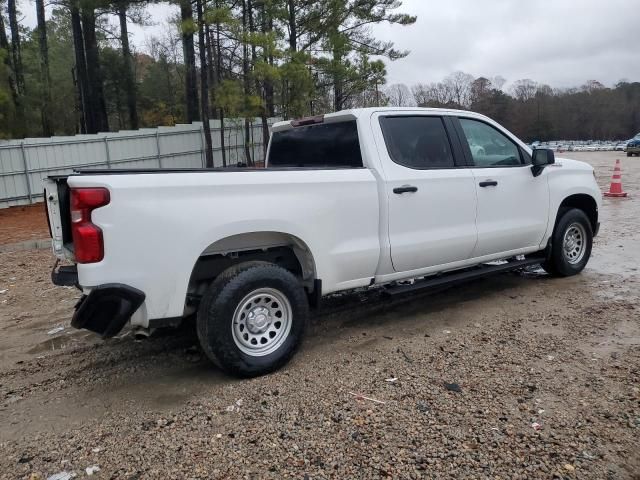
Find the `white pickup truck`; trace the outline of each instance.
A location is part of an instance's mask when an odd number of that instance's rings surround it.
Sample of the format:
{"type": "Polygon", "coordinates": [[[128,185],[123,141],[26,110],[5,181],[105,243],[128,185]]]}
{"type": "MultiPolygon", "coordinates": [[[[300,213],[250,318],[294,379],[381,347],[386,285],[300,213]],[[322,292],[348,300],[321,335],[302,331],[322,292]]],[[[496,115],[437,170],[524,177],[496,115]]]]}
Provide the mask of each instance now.
{"type": "Polygon", "coordinates": [[[552,150],[532,149],[486,116],[464,111],[411,108],[375,108],[343,111],[322,116],[274,124],[265,169],[87,170],[45,180],[45,197],[55,256],[74,264],[53,269],[53,282],[60,285],[76,285],[85,293],[75,310],[72,325],[112,337],[128,323],[140,330],[172,325],[195,313],[199,340],[208,357],[227,372],[241,376],[259,375],[280,367],[293,355],[303,336],[309,311],[324,294],[382,284],[392,293],[443,285],[538,263],[549,273],[560,277],[579,273],[587,263],[598,227],[601,198],[592,167],[582,162],[555,158],[552,150]]]}

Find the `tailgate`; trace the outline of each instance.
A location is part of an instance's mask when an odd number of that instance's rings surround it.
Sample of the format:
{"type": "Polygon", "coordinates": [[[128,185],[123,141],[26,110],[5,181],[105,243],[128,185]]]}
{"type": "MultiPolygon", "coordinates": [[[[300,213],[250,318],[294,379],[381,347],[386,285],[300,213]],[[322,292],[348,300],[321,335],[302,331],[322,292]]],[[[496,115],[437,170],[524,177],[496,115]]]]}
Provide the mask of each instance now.
{"type": "Polygon", "coordinates": [[[66,176],[58,176],[56,177],[48,177],[43,181],[47,218],[52,239],[52,246],[54,254],[60,259],[64,259],[73,260],[73,244],[71,232],[70,205],[70,194],[66,176]]]}

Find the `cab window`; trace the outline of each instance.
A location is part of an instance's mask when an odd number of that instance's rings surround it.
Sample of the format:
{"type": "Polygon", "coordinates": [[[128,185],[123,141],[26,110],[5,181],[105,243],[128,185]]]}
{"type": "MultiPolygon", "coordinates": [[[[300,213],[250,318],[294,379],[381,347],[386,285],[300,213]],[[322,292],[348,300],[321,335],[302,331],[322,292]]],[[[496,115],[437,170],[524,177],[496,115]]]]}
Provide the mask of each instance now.
{"type": "Polygon", "coordinates": [[[388,153],[394,163],[410,168],[419,169],[446,168],[454,168],[454,160],[450,143],[442,118],[434,116],[399,116],[397,117],[381,117],[380,122],[388,153]]]}
{"type": "Polygon", "coordinates": [[[483,122],[476,120],[464,118],[459,119],[475,167],[484,167],[519,166],[523,164],[520,151],[517,145],[510,139],[502,133],[493,127],[483,122]]]}

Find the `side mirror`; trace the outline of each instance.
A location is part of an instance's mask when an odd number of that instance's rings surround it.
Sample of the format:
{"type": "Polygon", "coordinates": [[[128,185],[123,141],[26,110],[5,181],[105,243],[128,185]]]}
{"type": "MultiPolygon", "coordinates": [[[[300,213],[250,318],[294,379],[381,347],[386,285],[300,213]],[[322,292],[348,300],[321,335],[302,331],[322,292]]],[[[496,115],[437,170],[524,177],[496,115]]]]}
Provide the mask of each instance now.
{"type": "Polygon", "coordinates": [[[532,153],[532,171],[534,176],[539,176],[547,165],[555,164],[555,155],[553,150],[549,149],[534,149],[532,153]]]}

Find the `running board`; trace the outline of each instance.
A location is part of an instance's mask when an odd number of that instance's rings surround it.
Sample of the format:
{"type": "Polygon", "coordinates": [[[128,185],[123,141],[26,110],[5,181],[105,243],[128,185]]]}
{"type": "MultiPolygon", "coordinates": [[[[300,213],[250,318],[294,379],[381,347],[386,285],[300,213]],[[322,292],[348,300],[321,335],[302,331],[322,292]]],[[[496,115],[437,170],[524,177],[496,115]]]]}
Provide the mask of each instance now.
{"type": "Polygon", "coordinates": [[[534,257],[505,263],[497,265],[491,265],[487,264],[462,271],[440,274],[417,281],[411,284],[404,284],[389,286],[384,290],[390,295],[397,295],[424,289],[428,289],[441,287],[445,287],[481,278],[495,274],[506,272],[532,265],[539,264],[545,260],[543,256],[534,257]]]}

